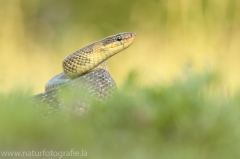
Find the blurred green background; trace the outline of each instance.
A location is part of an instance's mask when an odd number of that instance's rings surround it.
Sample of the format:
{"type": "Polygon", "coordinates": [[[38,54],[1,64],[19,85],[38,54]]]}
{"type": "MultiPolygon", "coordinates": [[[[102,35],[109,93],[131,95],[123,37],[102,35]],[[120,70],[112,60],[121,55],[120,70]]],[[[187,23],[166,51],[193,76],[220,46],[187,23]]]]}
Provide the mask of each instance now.
{"type": "Polygon", "coordinates": [[[239,73],[240,63],[240,1],[236,0],[193,0],[134,0],[130,1],[126,0],[116,1],[106,0],[102,1],[92,0],[85,1],[73,0],[0,0],[0,70],[1,74],[0,79],[1,85],[0,92],[8,92],[17,87],[28,89],[30,88],[36,93],[43,91],[45,83],[52,77],[58,73],[62,72],[61,63],[64,57],[76,50],[104,37],[121,32],[130,31],[136,32],[138,36],[133,46],[109,60],[110,72],[118,85],[121,85],[128,72],[133,69],[138,71],[140,75],[139,78],[140,83],[144,85],[152,85],[155,83],[168,83],[183,73],[186,66],[190,66],[193,71],[208,69],[218,70],[221,74],[224,82],[223,86],[230,91],[233,91],[240,86],[240,77],[239,73]]]}

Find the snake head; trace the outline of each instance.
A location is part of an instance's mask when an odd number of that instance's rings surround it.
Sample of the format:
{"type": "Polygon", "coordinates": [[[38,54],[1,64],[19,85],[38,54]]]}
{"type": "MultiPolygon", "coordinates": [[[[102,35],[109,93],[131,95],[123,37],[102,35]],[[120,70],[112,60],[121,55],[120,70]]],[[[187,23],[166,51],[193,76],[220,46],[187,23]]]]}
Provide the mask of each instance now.
{"type": "Polygon", "coordinates": [[[103,39],[102,43],[103,42],[101,47],[100,50],[105,51],[109,51],[115,54],[127,48],[131,45],[132,45],[136,37],[136,33],[132,32],[124,32],[122,33],[121,33],[114,35],[108,37],[104,39],[103,39]]]}

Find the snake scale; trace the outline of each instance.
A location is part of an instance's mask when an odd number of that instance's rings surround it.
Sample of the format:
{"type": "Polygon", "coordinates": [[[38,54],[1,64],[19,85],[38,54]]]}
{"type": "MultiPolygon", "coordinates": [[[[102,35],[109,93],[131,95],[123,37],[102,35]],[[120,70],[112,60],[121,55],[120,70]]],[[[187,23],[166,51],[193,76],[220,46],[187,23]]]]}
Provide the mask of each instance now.
{"type": "Polygon", "coordinates": [[[57,75],[51,79],[47,82],[45,87],[45,91],[41,93],[36,95],[32,98],[33,103],[39,107],[43,104],[48,106],[53,110],[56,108],[67,106],[75,112],[73,113],[81,114],[85,113],[89,106],[88,100],[88,96],[94,97],[96,99],[100,101],[104,101],[108,99],[116,90],[116,85],[109,73],[106,60],[112,56],[122,51],[132,45],[137,35],[133,32],[124,32],[118,34],[107,37],[101,40],[97,41],[74,52],[66,57],[65,58],[62,63],[63,72],[57,75]],[[72,97],[68,99],[64,97],[72,97]]]}

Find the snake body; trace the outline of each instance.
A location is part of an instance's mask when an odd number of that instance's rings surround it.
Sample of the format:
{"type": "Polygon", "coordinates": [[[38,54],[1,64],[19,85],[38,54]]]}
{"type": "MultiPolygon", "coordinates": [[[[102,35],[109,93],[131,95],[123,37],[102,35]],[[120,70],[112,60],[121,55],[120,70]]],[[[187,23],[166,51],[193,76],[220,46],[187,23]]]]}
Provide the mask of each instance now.
{"type": "Polygon", "coordinates": [[[108,72],[106,60],[112,56],[122,51],[130,46],[134,41],[136,37],[136,34],[132,32],[124,32],[104,38],[80,49],[65,57],[62,64],[63,72],[57,75],[48,81],[45,88],[45,92],[35,95],[33,98],[34,103],[38,105],[43,103],[48,105],[52,107],[59,107],[65,105],[69,105],[58,95],[64,92],[66,87],[68,88],[68,93],[75,95],[76,98],[72,99],[71,104],[76,109],[85,111],[87,106],[88,105],[84,94],[78,94],[78,92],[84,92],[100,100],[105,100],[109,98],[116,89],[116,85],[114,81],[108,72]]]}

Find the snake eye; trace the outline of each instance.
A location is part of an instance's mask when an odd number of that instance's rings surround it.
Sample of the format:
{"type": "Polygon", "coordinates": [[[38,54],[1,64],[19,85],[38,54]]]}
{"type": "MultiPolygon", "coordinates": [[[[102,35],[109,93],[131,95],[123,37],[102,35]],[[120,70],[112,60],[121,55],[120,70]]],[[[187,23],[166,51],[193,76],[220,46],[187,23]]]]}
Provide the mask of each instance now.
{"type": "Polygon", "coordinates": [[[123,38],[119,35],[117,35],[116,38],[117,41],[121,41],[122,39],[123,38]]]}

